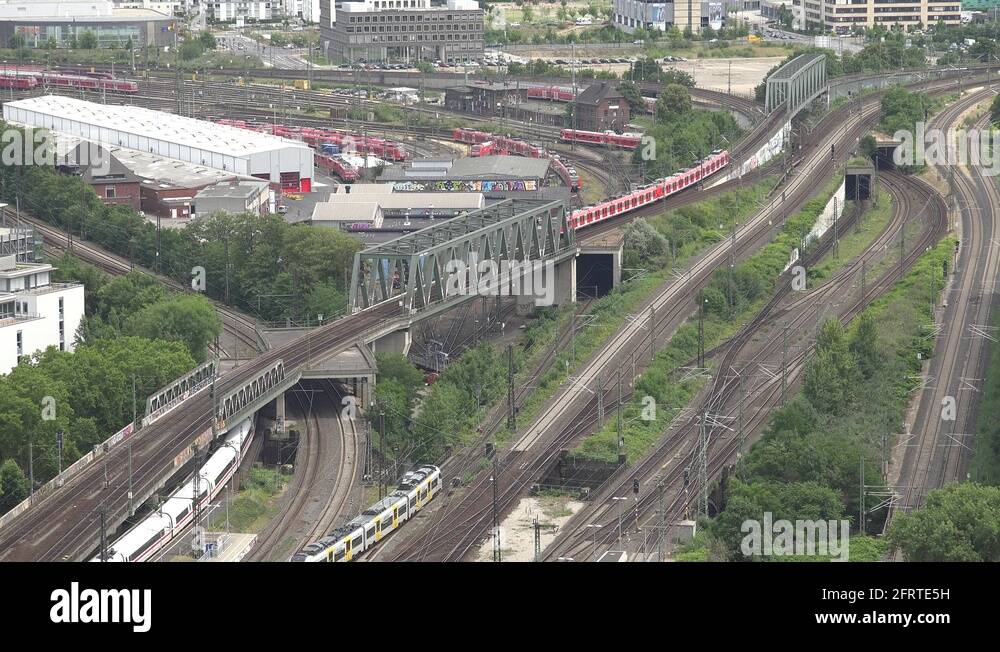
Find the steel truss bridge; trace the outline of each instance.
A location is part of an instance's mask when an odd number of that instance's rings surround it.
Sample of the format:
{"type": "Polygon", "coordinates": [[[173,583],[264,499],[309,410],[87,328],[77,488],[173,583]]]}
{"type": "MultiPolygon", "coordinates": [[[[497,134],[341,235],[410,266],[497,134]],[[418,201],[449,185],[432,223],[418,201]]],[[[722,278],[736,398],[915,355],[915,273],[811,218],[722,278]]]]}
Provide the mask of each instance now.
{"type": "Polygon", "coordinates": [[[563,202],[520,199],[508,199],[358,252],[355,256],[350,292],[351,312],[357,312],[385,302],[397,301],[404,315],[425,317],[448,309],[468,299],[483,287],[514,286],[541,263],[557,264],[576,257],[577,249],[574,230],[567,223],[568,212],[563,202]],[[523,269],[502,277],[494,270],[523,269]]]}
{"type": "Polygon", "coordinates": [[[770,113],[784,104],[788,113],[791,118],[801,109],[828,89],[826,78],[826,57],[821,54],[803,54],[791,60],[766,79],[765,112],[770,113]]]}

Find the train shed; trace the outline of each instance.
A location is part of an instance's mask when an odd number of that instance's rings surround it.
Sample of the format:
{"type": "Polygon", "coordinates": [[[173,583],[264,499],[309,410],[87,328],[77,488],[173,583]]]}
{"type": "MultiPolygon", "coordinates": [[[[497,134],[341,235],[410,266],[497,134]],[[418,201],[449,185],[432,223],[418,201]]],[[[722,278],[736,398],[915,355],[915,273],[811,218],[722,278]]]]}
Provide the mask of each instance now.
{"type": "Polygon", "coordinates": [[[110,147],[118,147],[147,153],[240,176],[253,177],[280,184],[284,190],[311,191],[313,176],[313,150],[303,143],[265,134],[135,106],[99,104],[65,96],[48,95],[3,103],[3,119],[11,123],[50,130],[58,135],[76,137],[110,147]]]}

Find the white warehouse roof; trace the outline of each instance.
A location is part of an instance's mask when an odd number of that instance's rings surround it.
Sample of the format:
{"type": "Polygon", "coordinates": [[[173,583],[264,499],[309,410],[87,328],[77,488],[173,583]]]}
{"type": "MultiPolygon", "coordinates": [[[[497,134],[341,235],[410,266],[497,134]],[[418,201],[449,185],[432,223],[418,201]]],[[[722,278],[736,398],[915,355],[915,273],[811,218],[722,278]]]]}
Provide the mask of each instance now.
{"type": "Polygon", "coordinates": [[[243,175],[267,175],[271,181],[278,182],[282,173],[298,172],[300,178],[313,178],[313,152],[306,144],[288,139],[135,106],[98,104],[64,96],[49,95],[4,103],[3,116],[6,121],[50,130],[59,134],[73,136],[107,145],[128,148],[243,175]]]}

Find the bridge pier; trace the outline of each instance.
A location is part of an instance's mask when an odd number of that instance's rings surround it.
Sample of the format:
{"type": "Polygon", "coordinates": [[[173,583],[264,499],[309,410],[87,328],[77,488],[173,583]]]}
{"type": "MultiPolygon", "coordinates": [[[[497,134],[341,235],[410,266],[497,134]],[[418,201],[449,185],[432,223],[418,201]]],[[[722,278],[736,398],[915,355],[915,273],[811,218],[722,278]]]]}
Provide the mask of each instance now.
{"type": "Polygon", "coordinates": [[[274,406],[276,421],[276,431],[279,433],[283,433],[285,429],[285,393],[281,392],[274,400],[274,406]]]}
{"type": "Polygon", "coordinates": [[[391,332],[380,337],[371,342],[372,351],[378,353],[396,353],[406,356],[412,343],[412,338],[409,327],[391,332]]]}

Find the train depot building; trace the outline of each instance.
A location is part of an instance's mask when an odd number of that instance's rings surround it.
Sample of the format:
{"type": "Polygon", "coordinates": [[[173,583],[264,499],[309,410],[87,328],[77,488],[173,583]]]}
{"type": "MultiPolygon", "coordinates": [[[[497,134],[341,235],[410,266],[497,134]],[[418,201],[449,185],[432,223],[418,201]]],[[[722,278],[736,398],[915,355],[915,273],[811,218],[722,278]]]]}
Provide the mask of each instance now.
{"type": "Polygon", "coordinates": [[[116,147],[145,153],[177,161],[189,167],[205,167],[231,176],[251,177],[277,184],[285,191],[310,192],[314,175],[313,150],[304,143],[266,134],[134,106],[97,104],[70,97],[49,95],[4,103],[3,115],[6,122],[31,127],[48,129],[58,136],[78,138],[112,148],[116,147]]]}

